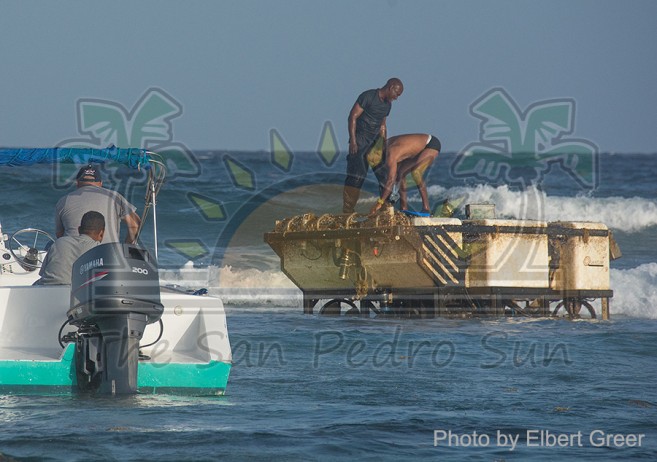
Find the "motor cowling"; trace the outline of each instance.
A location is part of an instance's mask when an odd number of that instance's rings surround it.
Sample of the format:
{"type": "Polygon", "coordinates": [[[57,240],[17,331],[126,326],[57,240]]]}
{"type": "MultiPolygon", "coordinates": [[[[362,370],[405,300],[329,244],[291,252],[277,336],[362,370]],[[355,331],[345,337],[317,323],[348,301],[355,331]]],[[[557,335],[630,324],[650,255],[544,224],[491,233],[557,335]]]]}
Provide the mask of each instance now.
{"type": "Polygon", "coordinates": [[[147,325],[159,321],[164,308],[161,302],[158,269],[147,250],[133,245],[118,243],[98,245],[79,257],[73,265],[70,305],[67,315],[70,323],[78,327],[75,358],[78,386],[81,390],[115,394],[136,392],[139,355],[139,342],[147,325]]]}

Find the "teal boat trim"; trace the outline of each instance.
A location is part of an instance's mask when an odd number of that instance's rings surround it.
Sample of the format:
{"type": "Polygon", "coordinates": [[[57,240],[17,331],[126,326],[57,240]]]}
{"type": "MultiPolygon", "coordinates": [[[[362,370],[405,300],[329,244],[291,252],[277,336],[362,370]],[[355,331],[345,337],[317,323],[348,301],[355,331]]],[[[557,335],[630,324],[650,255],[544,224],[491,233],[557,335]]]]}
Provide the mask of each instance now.
{"type": "Polygon", "coordinates": [[[0,360],[0,388],[7,389],[14,387],[21,389],[34,386],[39,387],[58,388],[63,387],[68,389],[77,384],[73,358],[74,358],[75,345],[69,344],[60,360],[0,360]]]}
{"type": "MultiPolygon", "coordinates": [[[[193,363],[172,363],[164,364],[140,362],[138,366],[138,393],[151,394],[224,395],[232,364],[218,361],[211,361],[207,364],[193,363]]],[[[68,344],[60,360],[0,360],[0,393],[41,393],[45,392],[62,393],[75,392],[77,388],[76,371],[74,360],[75,344],[68,344]]]]}
{"type": "Polygon", "coordinates": [[[193,364],[177,363],[163,364],[140,362],[138,368],[137,386],[140,393],[179,394],[224,395],[231,367],[230,363],[211,361],[206,364],[193,364]]]}

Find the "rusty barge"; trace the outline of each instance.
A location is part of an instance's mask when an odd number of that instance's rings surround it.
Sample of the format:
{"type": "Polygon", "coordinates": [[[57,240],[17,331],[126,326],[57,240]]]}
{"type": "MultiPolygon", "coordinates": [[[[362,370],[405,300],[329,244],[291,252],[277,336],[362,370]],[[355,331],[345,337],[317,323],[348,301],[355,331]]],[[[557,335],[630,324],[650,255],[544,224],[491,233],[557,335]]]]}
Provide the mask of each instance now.
{"type": "Polygon", "coordinates": [[[612,291],[610,285],[610,261],[621,256],[607,225],[593,222],[554,222],[502,219],[470,216],[465,219],[446,217],[410,217],[391,208],[372,217],[357,214],[323,215],[305,214],[277,221],[274,229],[263,237],[281,259],[281,270],[303,291],[303,313],[313,314],[316,308],[320,314],[369,316],[376,315],[428,318],[438,317],[513,316],[543,317],[564,316],[572,319],[582,317],[609,319],[612,291]]]}

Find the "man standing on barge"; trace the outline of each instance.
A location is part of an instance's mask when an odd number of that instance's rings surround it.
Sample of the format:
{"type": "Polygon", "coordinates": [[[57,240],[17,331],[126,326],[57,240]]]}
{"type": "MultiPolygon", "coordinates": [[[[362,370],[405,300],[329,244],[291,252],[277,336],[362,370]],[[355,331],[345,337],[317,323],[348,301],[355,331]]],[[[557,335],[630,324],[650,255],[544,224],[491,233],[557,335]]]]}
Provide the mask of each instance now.
{"type": "Polygon", "coordinates": [[[360,194],[360,190],[365,180],[370,165],[381,184],[385,180],[384,162],[368,161],[367,155],[377,143],[379,136],[382,140],[381,146],[385,146],[386,134],[386,119],[390,112],[392,103],[403,93],[403,84],[399,78],[391,78],[386,82],[385,86],[379,89],[368,90],[360,94],[353,106],[348,117],[349,145],[349,153],[347,159],[347,176],[345,182],[343,194],[343,213],[353,213],[360,194]]]}

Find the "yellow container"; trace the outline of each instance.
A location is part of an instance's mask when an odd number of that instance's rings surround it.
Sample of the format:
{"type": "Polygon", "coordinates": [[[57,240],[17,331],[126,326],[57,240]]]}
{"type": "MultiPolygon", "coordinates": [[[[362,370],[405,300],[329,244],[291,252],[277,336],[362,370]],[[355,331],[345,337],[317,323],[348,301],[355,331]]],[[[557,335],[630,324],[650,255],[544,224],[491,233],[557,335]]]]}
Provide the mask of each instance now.
{"type": "Polygon", "coordinates": [[[466,275],[466,287],[485,287],[547,288],[549,284],[549,268],[547,223],[540,221],[493,219],[464,221],[464,233],[465,251],[469,256],[469,263],[466,275]]]}
{"type": "Polygon", "coordinates": [[[431,289],[438,285],[458,285],[462,278],[458,260],[462,245],[462,234],[458,231],[446,230],[444,226],[461,226],[461,220],[454,218],[432,217],[414,217],[411,221],[416,232],[405,233],[396,239],[380,240],[373,238],[364,239],[362,245],[361,261],[368,275],[372,277],[375,287],[394,287],[400,289],[431,289]]]}
{"type": "Polygon", "coordinates": [[[554,222],[549,225],[550,243],[550,254],[552,271],[550,277],[550,288],[556,290],[610,290],[609,261],[609,244],[608,227],[601,223],[589,222],[554,222]]]}

